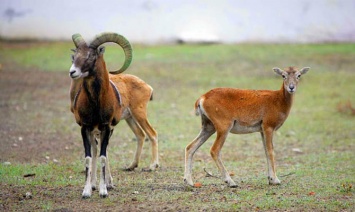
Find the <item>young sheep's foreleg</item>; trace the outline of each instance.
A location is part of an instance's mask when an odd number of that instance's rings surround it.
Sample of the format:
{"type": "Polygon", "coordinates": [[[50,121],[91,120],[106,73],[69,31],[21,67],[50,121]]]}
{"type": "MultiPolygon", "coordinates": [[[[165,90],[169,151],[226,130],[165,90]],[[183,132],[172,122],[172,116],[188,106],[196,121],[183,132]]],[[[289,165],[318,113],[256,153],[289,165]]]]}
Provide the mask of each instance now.
{"type": "Polygon", "coordinates": [[[261,135],[265,152],[267,161],[268,169],[268,176],[269,184],[272,185],[276,185],[281,183],[277,176],[276,177],[275,165],[274,156],[273,141],[272,143],[273,137],[273,129],[263,129],[263,132],[262,130],[261,135]]]}
{"type": "Polygon", "coordinates": [[[85,151],[85,173],[86,179],[84,189],[82,195],[83,198],[87,198],[91,197],[92,189],[91,181],[92,173],[92,161],[91,150],[91,146],[90,142],[92,138],[91,137],[91,133],[89,129],[87,127],[83,126],[81,129],[82,139],[83,137],[83,143],[85,151]]]}
{"type": "Polygon", "coordinates": [[[237,184],[233,181],[223,163],[220,157],[220,152],[226,139],[229,132],[229,130],[220,130],[222,131],[217,131],[217,137],[215,141],[210,150],[211,155],[216,164],[218,168],[221,173],[222,177],[224,180],[229,186],[230,187],[237,187],[237,184]]]}
{"type": "Polygon", "coordinates": [[[108,196],[106,181],[106,174],[110,174],[105,172],[107,171],[107,164],[108,163],[107,158],[107,147],[109,143],[109,140],[111,132],[110,128],[108,125],[104,125],[100,130],[101,130],[101,136],[100,141],[101,139],[100,156],[100,161],[101,169],[100,174],[99,193],[100,197],[104,198],[108,196]]]}
{"type": "Polygon", "coordinates": [[[134,156],[134,160],[132,162],[125,170],[128,171],[132,171],[137,167],[138,167],[139,162],[143,146],[145,137],[145,135],[142,129],[141,128],[132,117],[129,118],[125,120],[135,135],[137,140],[137,148],[134,156]]]}

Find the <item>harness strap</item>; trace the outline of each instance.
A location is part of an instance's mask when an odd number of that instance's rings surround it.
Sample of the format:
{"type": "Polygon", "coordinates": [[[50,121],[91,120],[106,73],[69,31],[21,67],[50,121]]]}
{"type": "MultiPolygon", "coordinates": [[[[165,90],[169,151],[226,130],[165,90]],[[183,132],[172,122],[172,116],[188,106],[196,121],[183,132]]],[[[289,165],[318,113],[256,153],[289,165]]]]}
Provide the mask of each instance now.
{"type": "Polygon", "coordinates": [[[76,94],[74,98],[73,107],[74,109],[76,107],[77,99],[82,88],[82,85],[81,85],[76,94]]]}
{"type": "Polygon", "coordinates": [[[110,80],[109,79],[110,83],[114,89],[115,91],[116,97],[118,101],[120,106],[122,106],[121,96],[118,89],[114,83],[110,80]]]}

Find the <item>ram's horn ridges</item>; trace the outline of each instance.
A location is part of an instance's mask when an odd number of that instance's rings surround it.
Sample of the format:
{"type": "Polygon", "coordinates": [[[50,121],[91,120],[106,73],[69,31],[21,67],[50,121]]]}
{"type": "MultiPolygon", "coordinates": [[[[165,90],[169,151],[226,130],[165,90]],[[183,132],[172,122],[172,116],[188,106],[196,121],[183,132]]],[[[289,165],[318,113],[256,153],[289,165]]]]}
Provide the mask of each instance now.
{"type": "Polygon", "coordinates": [[[89,47],[92,48],[96,49],[101,45],[107,42],[113,42],[119,45],[123,48],[125,56],[125,60],[124,63],[121,68],[115,71],[110,71],[111,74],[118,74],[123,72],[130,66],[132,59],[132,48],[128,40],[123,36],[116,33],[103,33],[98,35],[97,35],[95,39],[90,43],[89,47]]]}
{"type": "Polygon", "coordinates": [[[78,46],[82,44],[86,44],[86,43],[85,41],[79,33],[74,34],[72,35],[72,39],[76,47],[78,48],[78,46]]]}

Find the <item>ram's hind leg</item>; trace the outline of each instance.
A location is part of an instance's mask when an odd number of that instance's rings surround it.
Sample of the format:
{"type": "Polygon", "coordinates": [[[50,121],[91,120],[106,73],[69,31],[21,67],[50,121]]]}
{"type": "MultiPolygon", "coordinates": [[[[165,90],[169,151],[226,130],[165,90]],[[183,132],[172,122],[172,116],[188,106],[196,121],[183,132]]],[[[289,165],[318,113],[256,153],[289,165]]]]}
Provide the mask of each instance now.
{"type": "Polygon", "coordinates": [[[148,170],[152,171],[159,167],[158,150],[158,138],[157,133],[153,127],[150,124],[147,118],[146,110],[146,106],[144,107],[140,107],[133,109],[131,109],[132,115],[134,119],[139,125],[142,129],[147,135],[151,142],[152,150],[152,162],[148,170]]]}
{"type": "MultiPolygon", "coordinates": [[[[113,184],[113,180],[110,169],[108,154],[108,152],[106,152],[106,174],[105,178],[106,184],[107,189],[109,190],[114,188],[113,184]]],[[[113,127],[110,131],[110,134],[109,139],[110,139],[113,133],[113,127]]]]}
{"type": "Polygon", "coordinates": [[[92,190],[96,190],[97,176],[97,146],[99,142],[99,138],[95,137],[95,135],[92,135],[91,138],[91,142],[92,158],[92,167],[91,178],[91,182],[92,190]]]}
{"type": "Polygon", "coordinates": [[[139,163],[142,150],[145,137],[145,135],[142,129],[141,128],[132,117],[129,118],[125,120],[135,135],[137,140],[137,146],[133,161],[132,162],[125,170],[128,171],[132,171],[137,167],[139,163]]]}

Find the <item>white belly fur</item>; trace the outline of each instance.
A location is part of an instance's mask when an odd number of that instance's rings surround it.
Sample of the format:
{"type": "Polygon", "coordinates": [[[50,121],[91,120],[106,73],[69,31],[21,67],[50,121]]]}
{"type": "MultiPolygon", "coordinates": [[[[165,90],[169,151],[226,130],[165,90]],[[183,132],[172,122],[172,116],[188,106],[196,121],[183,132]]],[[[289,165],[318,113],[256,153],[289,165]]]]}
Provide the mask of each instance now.
{"type": "Polygon", "coordinates": [[[256,123],[252,125],[239,125],[241,124],[237,121],[235,121],[233,126],[230,131],[231,133],[238,134],[246,134],[256,132],[261,132],[261,122],[256,123]]]}

